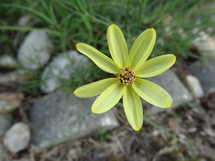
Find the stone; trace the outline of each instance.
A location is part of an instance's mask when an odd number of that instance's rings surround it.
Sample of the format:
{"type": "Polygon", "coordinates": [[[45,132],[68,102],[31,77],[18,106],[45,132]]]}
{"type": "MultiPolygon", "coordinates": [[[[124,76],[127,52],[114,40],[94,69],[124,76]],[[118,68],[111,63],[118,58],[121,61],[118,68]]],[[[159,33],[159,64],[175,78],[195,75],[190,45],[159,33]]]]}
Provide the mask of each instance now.
{"type": "Polygon", "coordinates": [[[19,122],[15,124],[6,132],[6,133],[3,139],[4,146],[12,153],[16,153],[20,151],[25,149],[28,145],[30,140],[30,130],[28,126],[25,123],[19,122]]]}
{"type": "Polygon", "coordinates": [[[201,98],[204,94],[204,92],[201,85],[199,81],[196,77],[191,75],[187,75],[186,77],[186,81],[189,88],[191,92],[195,98],[201,98]]]}
{"type": "Polygon", "coordinates": [[[12,116],[9,114],[2,114],[4,115],[0,114],[0,137],[2,137],[6,131],[11,125],[12,121],[12,116]]]}
{"type": "Polygon", "coordinates": [[[24,97],[24,94],[20,92],[18,93],[8,92],[4,92],[6,93],[1,93],[0,96],[0,114],[6,113],[10,112],[14,110],[21,105],[21,103],[24,97]]]}
{"type": "Polygon", "coordinates": [[[198,32],[200,33],[196,35],[198,35],[196,39],[194,39],[193,43],[202,54],[204,54],[204,56],[208,56],[213,55],[211,56],[215,57],[215,37],[213,37],[204,32],[200,31],[202,32],[198,32]]]}
{"type": "Polygon", "coordinates": [[[146,106],[146,115],[151,115],[166,111],[171,109],[179,107],[179,106],[187,103],[192,100],[192,96],[191,95],[187,89],[183,84],[172,70],[168,70],[160,75],[150,78],[147,79],[157,84],[167,91],[171,96],[173,100],[173,102],[172,107],[168,109],[164,108],[160,108],[152,105],[148,103],[142,99],[143,107],[144,109],[146,106]]]}
{"type": "Polygon", "coordinates": [[[7,153],[6,152],[2,144],[1,143],[0,141],[0,161],[9,161],[10,160],[7,153]]]}
{"type": "Polygon", "coordinates": [[[204,91],[204,93],[209,94],[207,93],[214,92],[215,90],[215,62],[209,62],[209,64],[204,64],[203,62],[199,61],[197,61],[190,65],[190,67],[188,69],[189,73],[197,78],[200,82],[204,91]]]}
{"type": "Polygon", "coordinates": [[[18,25],[22,27],[27,27],[31,19],[31,16],[29,15],[25,15],[27,16],[22,16],[18,21],[18,25]]]}
{"type": "Polygon", "coordinates": [[[19,49],[18,54],[18,59],[21,64],[24,68],[32,70],[36,70],[43,66],[43,65],[47,63],[50,57],[50,52],[52,48],[52,44],[47,35],[46,32],[42,31],[31,31],[27,36],[19,49]]]}
{"type": "Polygon", "coordinates": [[[60,91],[56,92],[43,97],[36,101],[30,111],[29,115],[32,126],[33,136],[33,143],[39,148],[45,148],[62,143],[68,141],[88,136],[96,133],[102,131],[110,130],[119,126],[119,124],[112,111],[111,110],[103,114],[95,114],[91,113],[90,108],[95,99],[96,98],[79,98],[72,94],[67,96],[60,91]]]}
{"type": "Polygon", "coordinates": [[[25,70],[18,70],[20,71],[11,72],[4,74],[0,74],[0,84],[7,84],[14,83],[23,84],[30,80],[32,78],[32,74],[29,71],[25,70]]]}
{"type": "Polygon", "coordinates": [[[2,68],[6,68],[11,69],[16,68],[17,64],[16,60],[12,57],[9,55],[4,55],[0,57],[0,67],[2,68]]]}
{"type": "Polygon", "coordinates": [[[40,86],[41,90],[46,93],[50,93],[57,89],[59,87],[60,87],[62,79],[63,80],[69,80],[70,76],[72,73],[74,74],[84,69],[87,69],[85,70],[86,72],[89,67],[89,64],[88,59],[84,56],[78,53],[77,51],[73,50],[74,51],[70,51],[63,53],[59,54],[58,56],[54,58],[52,62],[46,67],[42,74],[42,82],[40,86]]]}

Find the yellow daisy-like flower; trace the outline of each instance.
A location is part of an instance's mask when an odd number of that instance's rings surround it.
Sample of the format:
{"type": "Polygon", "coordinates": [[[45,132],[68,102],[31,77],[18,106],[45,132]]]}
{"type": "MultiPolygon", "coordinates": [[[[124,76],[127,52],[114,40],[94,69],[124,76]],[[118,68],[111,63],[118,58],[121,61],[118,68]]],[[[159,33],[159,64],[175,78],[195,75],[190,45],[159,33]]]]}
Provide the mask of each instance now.
{"type": "Polygon", "coordinates": [[[156,31],[152,28],[148,29],[141,33],[134,43],[128,55],[127,45],[123,34],[118,26],[112,24],[108,27],[107,34],[107,39],[110,52],[112,59],[103,54],[96,49],[86,44],[80,43],[76,45],[78,51],[89,57],[97,66],[106,72],[111,73],[116,76],[113,78],[109,78],[105,79],[79,87],[73,93],[78,97],[86,98],[95,96],[100,94],[92,105],[91,109],[93,113],[103,113],[109,110],[118,103],[122,96],[123,98],[123,104],[125,113],[128,121],[134,130],[139,131],[143,123],[143,111],[140,97],[146,101],[158,107],[163,108],[171,107],[172,103],[171,96],[162,88],[156,84],[142,78],[152,77],[160,74],[167,70],[175,63],[176,59],[175,55],[169,54],[160,56],[147,60],[154,46],[156,37],[156,31]]]}

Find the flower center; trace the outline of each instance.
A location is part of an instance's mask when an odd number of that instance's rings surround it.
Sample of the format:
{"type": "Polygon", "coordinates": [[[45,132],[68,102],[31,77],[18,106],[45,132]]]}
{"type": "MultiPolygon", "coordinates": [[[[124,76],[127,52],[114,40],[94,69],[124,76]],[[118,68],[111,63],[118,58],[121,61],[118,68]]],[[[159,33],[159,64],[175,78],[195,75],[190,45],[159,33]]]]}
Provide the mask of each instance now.
{"type": "Polygon", "coordinates": [[[129,85],[133,84],[136,78],[135,72],[129,67],[128,67],[121,69],[121,70],[118,76],[118,78],[119,82],[125,85],[129,85]]]}

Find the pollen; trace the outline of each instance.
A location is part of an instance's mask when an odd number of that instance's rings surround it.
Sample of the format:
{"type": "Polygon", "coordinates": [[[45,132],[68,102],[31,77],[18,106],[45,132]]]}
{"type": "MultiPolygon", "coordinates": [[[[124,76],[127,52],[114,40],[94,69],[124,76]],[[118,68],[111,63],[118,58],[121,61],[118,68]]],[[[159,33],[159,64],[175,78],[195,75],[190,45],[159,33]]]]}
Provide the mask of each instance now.
{"type": "Polygon", "coordinates": [[[135,72],[129,67],[128,67],[121,69],[121,70],[118,76],[118,81],[123,84],[125,85],[129,85],[133,84],[136,78],[135,72]]]}

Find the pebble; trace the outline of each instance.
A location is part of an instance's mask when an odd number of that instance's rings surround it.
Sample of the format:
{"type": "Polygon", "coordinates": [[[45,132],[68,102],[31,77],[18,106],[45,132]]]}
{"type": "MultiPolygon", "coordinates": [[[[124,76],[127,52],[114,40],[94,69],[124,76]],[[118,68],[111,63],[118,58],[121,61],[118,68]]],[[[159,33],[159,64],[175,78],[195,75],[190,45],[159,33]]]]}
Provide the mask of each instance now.
{"type": "Polygon", "coordinates": [[[24,97],[24,94],[20,92],[19,93],[5,92],[6,93],[1,93],[0,96],[0,114],[6,113],[10,112],[14,110],[21,105],[21,103],[24,97]]]}
{"type": "Polygon", "coordinates": [[[15,83],[22,84],[28,81],[32,78],[32,74],[29,71],[25,70],[18,70],[20,71],[11,72],[4,74],[0,74],[0,84],[8,84],[13,83],[11,84],[15,83]]]}
{"type": "Polygon", "coordinates": [[[201,98],[204,94],[203,89],[199,81],[195,76],[191,75],[187,75],[186,78],[187,84],[191,92],[195,98],[201,98]]]}
{"type": "Polygon", "coordinates": [[[23,27],[27,27],[30,21],[31,17],[30,15],[25,15],[27,16],[22,16],[18,21],[18,25],[23,27]]]}
{"type": "Polygon", "coordinates": [[[198,37],[195,39],[194,39],[193,43],[202,54],[205,54],[205,56],[207,55],[211,55],[215,56],[215,37],[213,37],[204,32],[200,31],[202,32],[199,32],[198,37]]]}
{"type": "Polygon", "coordinates": [[[36,70],[38,69],[47,63],[50,57],[50,53],[52,48],[52,44],[47,34],[43,31],[31,31],[27,36],[19,49],[18,54],[18,59],[21,64],[24,68],[32,70],[36,70]]]}
{"type": "Polygon", "coordinates": [[[19,123],[14,124],[6,133],[3,139],[4,146],[12,153],[16,153],[24,149],[28,146],[30,139],[30,130],[28,126],[24,123],[19,122],[19,123]]]}
{"type": "Polygon", "coordinates": [[[17,64],[16,60],[12,57],[8,55],[4,55],[0,57],[0,67],[5,68],[11,69],[16,68],[17,64]]]}

